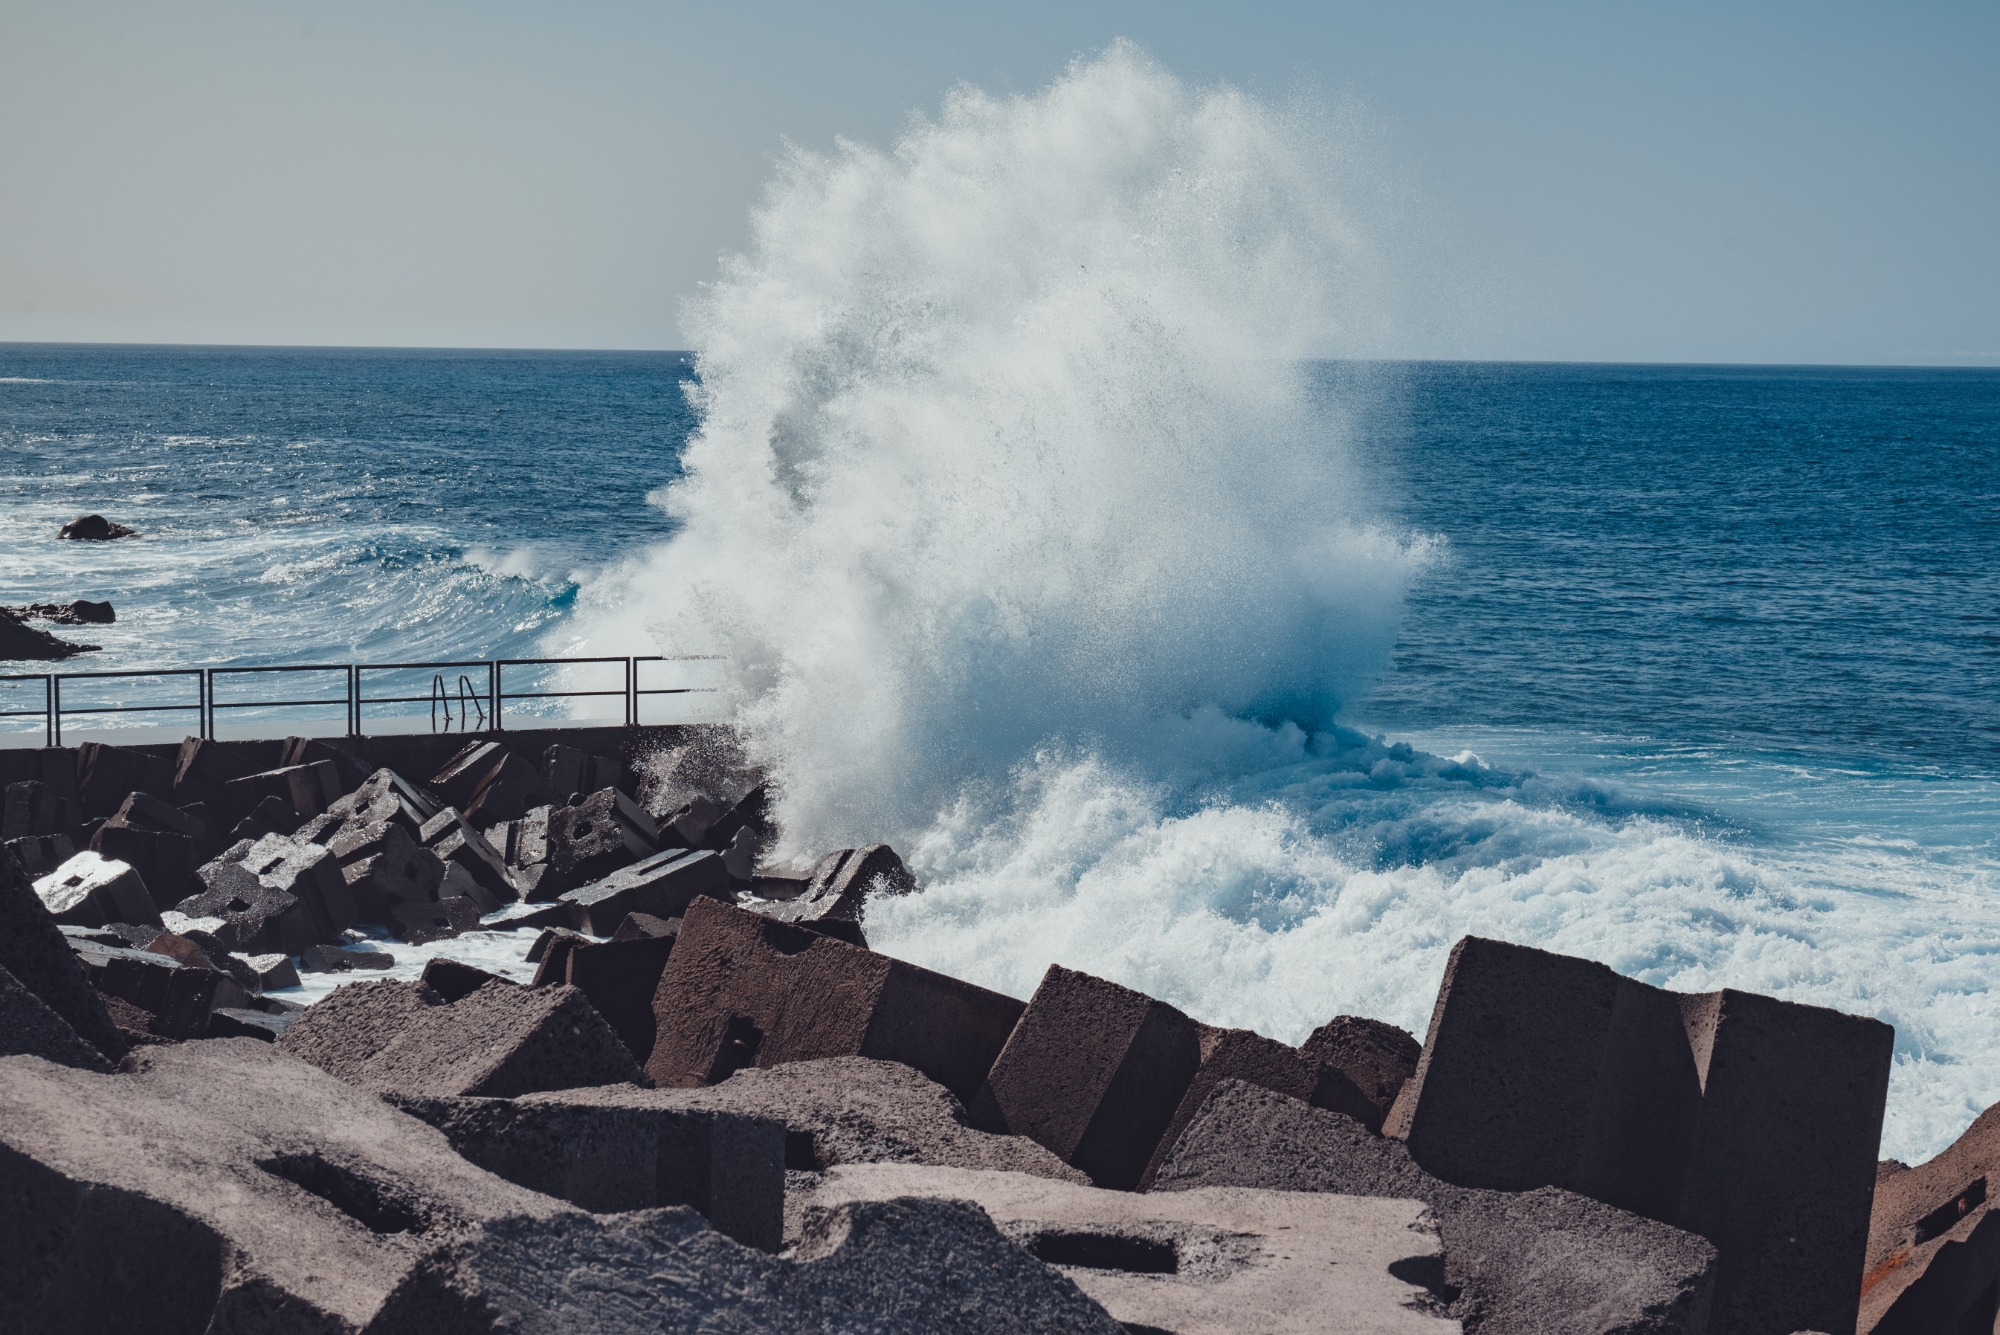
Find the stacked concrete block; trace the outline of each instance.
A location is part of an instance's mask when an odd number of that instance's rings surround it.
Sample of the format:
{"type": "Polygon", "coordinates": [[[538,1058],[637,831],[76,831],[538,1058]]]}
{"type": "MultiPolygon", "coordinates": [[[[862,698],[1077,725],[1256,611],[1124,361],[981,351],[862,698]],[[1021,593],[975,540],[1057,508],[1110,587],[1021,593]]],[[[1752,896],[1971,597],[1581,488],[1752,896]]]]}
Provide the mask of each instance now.
{"type": "Polygon", "coordinates": [[[308,764],[283,767],[229,780],[224,787],[227,814],[240,818],[268,798],[275,797],[285,802],[302,818],[319,816],[343,796],[338,768],[329,761],[316,761],[308,764]]]}
{"type": "Polygon", "coordinates": [[[539,986],[566,983],[582,992],[643,1067],[650,1057],[655,1039],[654,998],[678,936],[676,932],[596,943],[579,937],[554,942],[540,963],[533,984],[539,986]]]}
{"type": "Polygon", "coordinates": [[[4,969],[111,1062],[124,1057],[128,1048],[81,967],[62,928],[53,919],[15,856],[0,848],[0,967],[4,969]]]}
{"type": "Polygon", "coordinates": [[[483,906],[488,911],[518,900],[519,892],[504,857],[483,835],[454,808],[445,806],[419,828],[419,841],[439,858],[463,868],[479,889],[483,906]]]}
{"type": "Polygon", "coordinates": [[[607,788],[551,810],[546,834],[550,874],[571,888],[591,883],[655,854],[658,830],[652,819],[615,788],[607,788]]]}
{"type": "Polygon", "coordinates": [[[4,793],[4,806],[0,808],[0,838],[8,839],[73,833],[81,823],[81,815],[75,802],[40,780],[24,780],[6,785],[4,793]]]}
{"type": "Polygon", "coordinates": [[[111,1070],[111,1064],[67,1023],[5,968],[0,966],[0,1056],[28,1055],[63,1065],[103,1072],[111,1070]]]}
{"type": "Polygon", "coordinates": [[[1383,1130],[1406,1141],[1416,1162],[1447,1182],[1516,1191],[1554,1184],[1695,1232],[1716,1244],[1720,1257],[1711,1329],[1717,1333],[1853,1328],[1894,1032],[1878,1021],[1733,991],[1681,996],[1620,977],[1599,964],[1471,937],[1454,947],[1416,1072],[1404,1087],[1383,1130]]]}
{"type": "Polygon", "coordinates": [[[86,821],[110,816],[132,791],[164,793],[171,791],[174,767],[172,762],[137,751],[98,743],[85,743],[76,750],[76,794],[82,817],[86,821]]]}
{"type": "Polygon", "coordinates": [[[159,910],[170,909],[197,887],[196,869],[200,863],[196,842],[186,835],[115,824],[108,820],[100,826],[90,840],[89,850],[138,869],[159,910]]]}
{"type": "Polygon", "coordinates": [[[67,833],[50,835],[26,836],[0,841],[0,847],[11,851],[19,860],[30,878],[37,879],[50,873],[76,855],[75,845],[67,833]]]}
{"type": "Polygon", "coordinates": [[[58,924],[92,927],[122,922],[159,924],[161,918],[143,878],[132,865],[86,849],[35,882],[35,892],[58,924]]]}
{"type": "Polygon", "coordinates": [[[640,1081],[644,1078],[625,1047],[578,990],[565,986],[531,989],[491,982],[449,1004],[421,984],[379,983],[342,988],[307,1010],[280,1040],[281,1048],[352,1082],[382,1093],[440,1097],[509,1097],[538,1090],[640,1081]]]}
{"type": "Polygon", "coordinates": [[[570,908],[578,928],[606,937],[632,913],[642,913],[661,918],[680,917],[697,897],[731,898],[733,885],[719,855],[709,850],[691,851],[670,849],[615,872],[601,880],[561,895],[558,902],[570,908]]]}
{"type": "Polygon", "coordinates": [[[460,961],[438,956],[427,961],[418,981],[448,1003],[459,1000],[489,983],[507,982],[491,973],[460,961]]]}
{"type": "Polygon", "coordinates": [[[0,748],[0,789],[25,780],[45,784],[64,800],[74,803],[77,798],[77,758],[74,749],[57,747],[37,748],[0,748]]]}
{"type": "Polygon", "coordinates": [[[978,1089],[1024,1008],[1014,999],[704,897],[690,904],[655,998],[656,1037],[646,1070],[661,1087],[712,1084],[739,1069],[833,1056],[864,1056],[906,1063],[965,1099],[978,1089]]]}
{"type": "Polygon", "coordinates": [[[339,876],[352,895],[358,912],[363,921],[390,922],[398,906],[436,904],[445,866],[436,854],[421,846],[402,823],[388,820],[366,824],[350,821],[323,847],[339,869],[339,876]]]}
{"type": "Polygon", "coordinates": [[[574,795],[588,794],[620,786],[624,776],[622,762],[614,758],[591,754],[577,748],[558,743],[549,746],[544,753],[543,769],[550,790],[558,802],[574,795]]]}
{"type": "Polygon", "coordinates": [[[1051,965],[992,1067],[971,1109],[976,1120],[990,1130],[1029,1136],[1102,1186],[1125,1189],[1136,1187],[1201,1064],[1201,1027],[1177,1009],[1120,985],[1051,965]]]}
{"type": "Polygon", "coordinates": [[[916,882],[894,849],[884,843],[830,853],[816,865],[806,886],[796,897],[768,905],[761,910],[782,920],[806,923],[858,922],[870,894],[902,894],[914,891],[916,882]]]}
{"type": "Polygon", "coordinates": [[[183,1039],[203,1036],[222,975],[214,969],[183,962],[156,952],[78,943],[75,953],[91,983],[102,996],[123,1000],[150,1017],[145,1031],[162,1038],[183,1039]]]}
{"type": "Polygon", "coordinates": [[[1370,1116],[1360,1118],[1373,1129],[1379,1129],[1404,1084],[1413,1073],[1422,1050],[1417,1040],[1402,1029],[1378,1020],[1353,1016],[1337,1016],[1320,1026],[1300,1046],[1300,1052],[1313,1061],[1339,1071],[1371,1102],[1370,1116]]]}
{"type": "Polygon", "coordinates": [[[467,818],[485,825],[517,818],[533,807],[550,803],[555,799],[545,779],[535,767],[497,742],[469,743],[434,776],[430,785],[447,803],[458,808],[467,818]]]}
{"type": "Polygon", "coordinates": [[[215,741],[190,737],[183,741],[175,761],[170,797],[178,806],[200,801],[214,812],[221,813],[230,810],[231,800],[226,785],[233,780],[243,779],[257,772],[257,766],[239,751],[215,741]]]}
{"type": "Polygon", "coordinates": [[[228,948],[252,954],[277,953],[297,955],[311,945],[332,941],[357,919],[353,899],[332,856],[323,848],[272,835],[263,841],[242,841],[197,870],[202,890],[179,903],[174,910],[188,919],[214,921],[212,929],[228,948]]]}

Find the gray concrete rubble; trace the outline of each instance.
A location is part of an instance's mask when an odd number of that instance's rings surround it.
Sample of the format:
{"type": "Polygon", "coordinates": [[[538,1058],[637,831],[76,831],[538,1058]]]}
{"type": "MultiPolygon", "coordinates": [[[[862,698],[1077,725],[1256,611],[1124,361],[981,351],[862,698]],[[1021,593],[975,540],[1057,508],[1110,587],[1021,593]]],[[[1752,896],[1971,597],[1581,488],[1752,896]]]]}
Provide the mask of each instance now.
{"type": "Polygon", "coordinates": [[[25,1335],[118,1331],[350,1332],[364,1326],[422,1253],[480,1222],[514,1215],[538,1222],[567,1207],[478,1169],[454,1153],[441,1133],[261,1042],[236,1039],[146,1049],[132,1058],[125,1074],[99,1075],[27,1057],[0,1058],[0,1199],[10,1203],[0,1214],[0,1329],[25,1335]]]}
{"type": "Polygon", "coordinates": [[[280,1039],[282,1049],[375,1092],[425,1096],[513,1096],[534,1091],[645,1080],[627,1049],[579,991],[566,985],[525,990],[497,979],[450,1003],[422,985],[386,981],[338,990],[303,1014],[280,1039]]]}
{"type": "Polygon", "coordinates": [[[710,1335],[1131,1335],[1065,1277],[1004,1237],[976,1207],[959,1201],[906,1199],[852,1204],[827,1211],[822,1228],[782,1260],[743,1246],[705,1227],[694,1212],[675,1208],[602,1217],[574,1215],[547,1222],[502,1220],[439,1247],[412,1269],[367,1329],[367,1335],[640,1335],[696,1330],[710,1335]]]}
{"type": "Polygon", "coordinates": [[[969,1126],[963,1106],[948,1090],[903,1064],[852,1056],[797,1062],[766,1069],[744,1069],[713,1087],[645,1090],[623,1085],[525,1096],[523,1103],[558,1102],[717,1112],[775,1120],[786,1127],[786,1163],[794,1170],[818,1171],[843,1164],[902,1163],[1009,1171],[1074,1183],[1087,1182],[1087,1177],[1026,1137],[989,1134],[969,1126]]]}
{"type": "Polygon", "coordinates": [[[1225,1081],[1217,1087],[1183,1134],[1155,1180],[1155,1192],[1226,1186],[1416,1199],[1428,1203],[1437,1222],[1443,1249],[1443,1273],[1432,1283],[1441,1304],[1474,1335],[1705,1335],[1717,1253],[1710,1243],[1689,1233],[1560,1189],[1544,1188],[1517,1193],[1452,1186],[1417,1168],[1404,1144],[1371,1133],[1354,1119],[1245,1082],[1225,1081]]]}
{"type": "Polygon", "coordinates": [[[1438,1312],[1438,1300],[1424,1283],[1442,1271],[1438,1233],[1419,1200],[1215,1187],[1145,1195],[1060,1183],[1016,1174],[905,1165],[866,1165],[833,1169],[816,1185],[804,1216],[810,1229],[824,1209],[913,1197],[970,1201],[1035,1256],[1058,1267],[1126,1329],[1163,1330],[1192,1335],[1457,1335],[1459,1324],[1438,1312]]]}

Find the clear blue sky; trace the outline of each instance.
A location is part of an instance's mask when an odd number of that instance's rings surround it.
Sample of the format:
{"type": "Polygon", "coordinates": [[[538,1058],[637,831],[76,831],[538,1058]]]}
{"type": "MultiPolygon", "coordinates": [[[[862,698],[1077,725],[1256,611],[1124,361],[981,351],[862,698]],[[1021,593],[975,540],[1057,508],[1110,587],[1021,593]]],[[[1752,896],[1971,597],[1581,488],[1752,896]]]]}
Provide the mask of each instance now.
{"type": "Polygon", "coordinates": [[[1069,58],[1125,35],[1190,82],[1225,80],[1277,98],[1303,94],[1365,107],[1377,157],[1414,230],[1410,355],[1567,359],[2000,363],[2000,4],[1091,4],[712,4],[415,0],[185,0],[161,4],[8,0],[0,26],[0,339],[497,346],[680,347],[679,303],[744,236],[744,216],[784,139],[822,147],[838,135],[881,143],[958,81],[1027,92],[1049,81],[1069,58]]]}

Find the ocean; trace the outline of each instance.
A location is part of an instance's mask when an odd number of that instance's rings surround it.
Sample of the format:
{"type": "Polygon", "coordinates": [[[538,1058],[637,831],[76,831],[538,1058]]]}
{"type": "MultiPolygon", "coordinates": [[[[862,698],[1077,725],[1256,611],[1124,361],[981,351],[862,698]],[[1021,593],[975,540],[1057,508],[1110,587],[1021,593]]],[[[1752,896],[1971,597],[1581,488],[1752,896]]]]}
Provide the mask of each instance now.
{"type": "MultiPolygon", "coordinates": [[[[1336,1005],[1386,1016],[1421,1032],[1444,947],[1467,930],[1583,953],[1667,986],[1743,986],[1878,1015],[1898,1026],[1898,1057],[1887,1153],[1928,1154],[2000,1093],[1995,959],[2000,932],[2000,371],[1416,363],[1314,368],[1320,393],[1364,403],[1367,503],[1387,524],[1433,538],[1433,557],[1405,596],[1391,654],[1341,724],[1412,750],[1377,774],[1344,757],[1289,756],[1176,791],[1121,760],[1051,766],[1028,775],[1037,830],[975,824],[941,854],[945,925],[907,909],[875,929],[891,949],[1024,992],[1051,957],[1153,989],[1200,1015],[1297,1039],[1336,1005]]],[[[109,597],[120,621],[66,632],[105,643],[75,668],[526,654],[577,647],[571,616],[581,587],[665,542],[676,522],[645,498],[674,479],[692,416],[684,355],[12,346],[0,348],[1,602],[109,597]],[[53,542],[58,524],[90,509],[134,525],[140,538],[102,545],[53,542]]]]}
{"type": "Polygon", "coordinates": [[[1949,1144],[2000,1090],[2000,370],[1408,363],[1385,359],[1398,304],[1386,249],[1371,242],[1367,163],[1341,151],[1341,125],[1221,87],[1193,89],[1121,44],[1027,96],[959,89],[894,144],[790,152],[750,218],[750,241],[682,313],[698,355],[0,346],[0,602],[111,598],[120,614],[84,667],[659,653],[709,665],[709,716],[730,719],[773,778],[783,861],[885,840],[919,873],[922,892],[871,904],[865,929],[877,949],[1025,998],[1052,962],[1119,980],[1215,1022],[1296,1042],[1333,1014],[1374,1015],[1422,1034],[1452,942],[1477,933],[1592,958],[1662,987],[1746,989],[1882,1018],[1897,1030],[1883,1153],[1915,1161],[1949,1144]],[[95,510],[140,532],[105,546],[54,541],[62,521],[95,510]]]}

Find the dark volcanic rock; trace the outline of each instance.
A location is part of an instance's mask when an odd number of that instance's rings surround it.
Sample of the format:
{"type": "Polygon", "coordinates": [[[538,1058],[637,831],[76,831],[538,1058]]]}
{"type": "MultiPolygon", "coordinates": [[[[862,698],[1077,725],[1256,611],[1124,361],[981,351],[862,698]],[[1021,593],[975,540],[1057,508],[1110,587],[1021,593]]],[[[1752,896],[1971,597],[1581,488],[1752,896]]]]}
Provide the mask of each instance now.
{"type": "Polygon", "coordinates": [[[110,601],[75,600],[69,603],[40,603],[0,607],[0,614],[10,614],[20,620],[41,620],[56,624],[74,625],[87,624],[114,624],[115,612],[110,601]]]}
{"type": "Polygon", "coordinates": [[[852,1204],[830,1212],[792,1260],[772,1258],[709,1229],[693,1211],[669,1209],[599,1218],[577,1214],[550,1221],[504,1221],[487,1225],[474,1237],[442,1246],[419,1262],[367,1328],[367,1335],[638,1335],[699,1330],[706,1335],[766,1335],[777,1331],[845,1335],[1120,1335],[1123,1329],[1069,1280],[1005,1238],[977,1207],[957,1201],[907,1199],[852,1204]]]}
{"type": "Polygon", "coordinates": [[[63,525],[57,536],[61,539],[88,541],[106,541],[133,535],[135,530],[127,526],[110,521],[98,514],[88,514],[74,519],[63,525]]]}
{"type": "Polygon", "coordinates": [[[902,1063],[843,1056],[743,1071],[709,1088],[644,1090],[622,1085],[525,1096],[523,1103],[552,1102],[719,1112],[775,1120],[785,1125],[787,1166],[797,1170],[818,1171],[849,1163],[905,1163],[1020,1173],[1082,1184],[1087,1177],[1026,1137],[990,1134],[971,1127],[960,1101],[947,1090],[902,1063]]]}
{"type": "Polygon", "coordinates": [[[120,1074],[98,1075],[24,1057],[0,1058],[0,1248],[0,1330],[27,1335],[63,1332],[340,1332],[364,1327],[423,1250],[483,1220],[508,1216],[549,1217],[564,1207],[464,1162],[437,1131],[261,1042],[236,1039],[146,1048],[120,1074]]]}
{"type": "Polygon", "coordinates": [[[1099,1186],[1127,1189],[1136,1187],[1201,1063],[1201,1027],[1177,1009],[1132,990],[1082,973],[1051,965],[998,1056],[971,1109],[975,1120],[991,1129],[1030,1137],[1087,1174],[1099,1186]]]}
{"type": "Polygon", "coordinates": [[[0,661],[53,661],[68,658],[83,653],[99,651],[100,646],[65,641],[46,631],[26,625],[11,610],[0,608],[0,661]]]}
{"type": "Polygon", "coordinates": [[[690,904],[654,1001],[656,1036],[647,1071],[663,1087],[715,1083],[744,1067],[837,1056],[863,1056],[904,1062],[964,1097],[978,1088],[1024,1007],[1012,998],[705,897],[690,904]]]}
{"type": "Polygon", "coordinates": [[[1451,1312],[1473,1335],[1704,1335],[1717,1253],[1707,1241],[1689,1233],[1556,1188],[1511,1193],[1451,1186],[1422,1171],[1401,1143],[1372,1134],[1356,1120],[1243,1082],[1225,1081],[1211,1094],[1156,1177],[1155,1190],[1231,1186],[1418,1199],[1433,1207],[1444,1248],[1445,1289],[1451,1312]]]}

